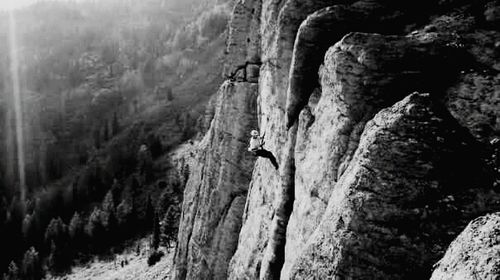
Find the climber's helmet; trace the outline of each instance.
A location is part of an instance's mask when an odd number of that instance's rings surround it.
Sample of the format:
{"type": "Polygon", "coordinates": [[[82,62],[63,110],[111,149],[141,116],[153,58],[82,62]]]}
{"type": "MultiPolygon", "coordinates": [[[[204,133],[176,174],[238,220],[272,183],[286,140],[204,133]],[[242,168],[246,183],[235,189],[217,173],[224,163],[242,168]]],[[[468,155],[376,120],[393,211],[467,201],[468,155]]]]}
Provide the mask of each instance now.
{"type": "Polygon", "coordinates": [[[256,130],[252,130],[251,132],[251,136],[254,137],[258,137],[259,136],[259,132],[256,130]]]}

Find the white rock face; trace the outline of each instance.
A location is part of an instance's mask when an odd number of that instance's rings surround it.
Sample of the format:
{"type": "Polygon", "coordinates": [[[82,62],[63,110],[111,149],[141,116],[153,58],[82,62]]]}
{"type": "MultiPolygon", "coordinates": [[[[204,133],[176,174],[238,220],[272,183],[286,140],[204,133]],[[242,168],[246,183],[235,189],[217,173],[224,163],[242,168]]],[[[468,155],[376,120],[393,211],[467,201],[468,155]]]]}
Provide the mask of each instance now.
{"type": "Polygon", "coordinates": [[[483,279],[488,280],[497,279],[500,275],[500,241],[498,229],[500,228],[500,213],[496,212],[473,220],[466,228],[451,244],[446,252],[445,256],[437,263],[437,266],[432,275],[431,280],[444,280],[461,279],[466,280],[483,279]]]}
{"type": "Polygon", "coordinates": [[[247,190],[251,176],[255,157],[247,152],[248,138],[247,132],[257,127],[256,111],[257,84],[227,82],[221,86],[216,102],[214,116],[209,130],[199,145],[197,163],[192,167],[191,174],[186,186],[178,242],[175,259],[176,263],[175,272],[175,279],[222,279],[226,277],[228,263],[236,248],[247,194],[247,190]]]}
{"type": "MultiPolygon", "coordinates": [[[[458,74],[471,53],[480,62],[487,61],[476,47],[465,50],[456,47],[457,37],[449,29],[466,34],[473,31],[459,21],[407,33],[416,20],[427,20],[440,4],[433,3],[415,4],[410,11],[395,2],[387,6],[385,1],[259,0],[240,0],[236,2],[228,40],[228,58],[224,75],[233,81],[222,87],[213,120],[200,152],[200,164],[192,174],[186,192],[176,260],[177,279],[406,279],[413,277],[424,279],[430,276],[432,264],[442,256],[444,249],[470,219],[478,215],[498,208],[496,201],[500,196],[490,186],[491,175],[483,163],[482,148],[464,127],[496,127],[484,120],[483,116],[497,116],[491,105],[497,102],[492,87],[484,87],[458,74]],[[266,147],[278,160],[281,169],[275,171],[268,159],[248,159],[245,147],[249,131],[257,127],[265,134],[266,147]],[[244,158],[229,165],[220,164],[220,158],[244,158]],[[451,110],[459,122],[455,121],[446,110],[451,110]],[[222,149],[217,145],[235,145],[222,149]],[[469,116],[468,111],[481,113],[469,116]],[[416,91],[430,94],[411,94],[416,91]],[[245,103],[254,107],[245,109],[245,103]]],[[[490,32],[486,41],[493,42],[498,33],[490,32]]],[[[490,132],[475,137],[481,141],[494,134],[490,132]]],[[[487,50],[491,53],[491,44],[481,43],[487,50]]]]}

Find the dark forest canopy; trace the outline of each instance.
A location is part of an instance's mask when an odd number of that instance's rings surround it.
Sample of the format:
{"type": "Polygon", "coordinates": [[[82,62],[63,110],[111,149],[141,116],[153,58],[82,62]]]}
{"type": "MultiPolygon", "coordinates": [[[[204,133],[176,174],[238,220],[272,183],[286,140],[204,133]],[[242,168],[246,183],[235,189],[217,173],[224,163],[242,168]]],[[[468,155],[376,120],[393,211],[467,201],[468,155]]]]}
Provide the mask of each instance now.
{"type": "MultiPolygon", "coordinates": [[[[41,2],[15,12],[18,40],[17,44],[23,111],[27,161],[35,175],[29,185],[35,185],[59,178],[66,173],[65,166],[84,163],[88,158],[90,150],[100,149],[102,142],[109,140],[114,128],[136,121],[137,117],[129,118],[130,114],[137,114],[156,104],[174,100],[174,89],[183,99],[177,101],[190,105],[198,103],[189,99],[200,97],[195,92],[205,88],[204,96],[211,94],[214,87],[206,87],[221,71],[213,71],[213,64],[218,63],[216,53],[221,53],[223,41],[221,35],[225,30],[229,12],[229,5],[211,3],[210,9],[205,9],[212,1],[169,1],[159,0],[137,1],[111,1],[41,2]],[[56,162],[46,158],[47,154],[56,155],[63,162],[56,162]],[[59,153],[61,146],[74,153],[59,153]],[[202,80],[203,74],[209,74],[208,79],[202,80]]],[[[12,98],[7,16],[0,17],[0,76],[4,77],[0,82],[0,120],[8,132],[13,127],[12,98]]],[[[0,157],[11,158],[13,133],[6,133],[0,140],[4,149],[0,151],[0,157]]],[[[14,169],[8,166],[0,166],[0,172],[4,172],[3,180],[12,186],[14,169]]],[[[181,123],[185,116],[176,116],[176,120],[181,123]]]]}

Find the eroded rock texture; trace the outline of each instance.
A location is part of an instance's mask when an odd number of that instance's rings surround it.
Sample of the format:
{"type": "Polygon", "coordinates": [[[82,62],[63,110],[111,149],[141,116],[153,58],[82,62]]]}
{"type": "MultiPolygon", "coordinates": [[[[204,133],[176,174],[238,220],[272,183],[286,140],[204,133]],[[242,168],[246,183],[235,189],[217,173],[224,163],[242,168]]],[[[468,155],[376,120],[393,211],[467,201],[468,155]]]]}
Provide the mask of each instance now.
{"type": "MultiPolygon", "coordinates": [[[[238,84],[258,87],[255,115],[261,133],[265,133],[266,148],[278,158],[280,170],[276,172],[267,159],[257,158],[249,180],[245,206],[241,213],[239,234],[226,234],[225,241],[238,242],[231,260],[225,257],[213,263],[228,269],[226,274],[190,273],[213,267],[206,260],[214,246],[205,246],[190,258],[185,245],[208,224],[181,232],[176,267],[185,267],[184,279],[422,279],[430,276],[433,264],[444,254],[444,249],[471,219],[498,208],[499,195],[493,187],[493,172],[484,160],[489,157],[487,143],[499,135],[500,114],[498,88],[498,43],[500,34],[493,24],[494,2],[430,1],[408,2],[369,0],[364,1],[286,0],[238,0],[236,4],[228,38],[228,59],[224,75],[238,84]]],[[[192,188],[191,200],[186,201],[183,222],[188,226],[206,218],[192,216],[195,194],[231,179],[227,177],[198,189],[192,188]]],[[[204,174],[202,165],[215,176],[216,161],[201,163],[197,174],[204,174]]],[[[245,146],[250,127],[240,126],[240,144],[245,146]]],[[[201,186],[206,177],[196,176],[191,184],[201,186]]],[[[215,218],[225,208],[207,210],[215,218]]],[[[221,121],[215,112],[212,126],[221,121]]],[[[245,156],[246,148],[234,153],[245,156]]]]}
{"type": "Polygon", "coordinates": [[[296,37],[290,73],[287,98],[287,128],[290,128],[298,118],[300,112],[308,102],[310,96],[315,88],[319,86],[318,68],[323,61],[323,55],[327,50],[331,46],[337,42],[345,35],[350,32],[358,31],[369,32],[377,31],[381,33],[396,33],[401,26],[394,23],[399,15],[392,10],[390,10],[375,2],[358,2],[353,5],[337,5],[328,7],[317,11],[306,18],[301,24],[296,37]]]}
{"type": "MultiPolygon", "coordinates": [[[[315,107],[302,115],[295,154],[296,167],[295,182],[295,201],[287,235],[287,260],[283,272],[285,276],[290,266],[316,227],[323,214],[338,180],[345,171],[358,147],[359,138],[367,122],[381,109],[403,98],[414,89],[436,91],[440,82],[434,76],[426,74],[439,70],[429,62],[444,58],[439,55],[445,51],[443,42],[435,37],[390,36],[362,33],[352,33],[344,38],[327,52],[321,74],[321,96],[315,107]],[[420,60],[413,60],[418,56],[420,60]]],[[[447,71],[448,63],[443,62],[440,71],[447,71]]]]}
{"type": "Polygon", "coordinates": [[[224,66],[223,75],[228,78],[236,79],[240,81],[258,82],[260,63],[260,17],[262,4],[260,0],[242,0],[235,3],[232,14],[227,42],[226,55],[226,61],[224,66]]]}
{"type": "Polygon", "coordinates": [[[431,280],[444,280],[461,279],[465,280],[486,279],[498,279],[500,276],[500,240],[499,236],[500,220],[500,213],[496,212],[473,220],[459,236],[452,242],[445,255],[438,263],[432,275],[431,280]]]}
{"type": "Polygon", "coordinates": [[[236,249],[248,188],[252,173],[255,157],[247,151],[249,131],[258,128],[257,115],[258,80],[260,63],[260,36],[259,29],[261,2],[257,0],[242,0],[235,4],[230,24],[230,29],[226,53],[226,61],[223,74],[228,80],[222,85],[216,98],[211,101],[202,125],[210,127],[199,145],[197,163],[193,169],[185,190],[182,214],[175,259],[175,279],[226,279],[228,264],[236,249]]]}
{"type": "MultiPolygon", "coordinates": [[[[393,106],[380,112],[367,124],[353,158],[331,194],[328,205],[318,227],[309,239],[303,252],[292,267],[289,279],[305,279],[312,274],[318,279],[330,277],[334,279],[424,279],[429,276],[432,265],[464,221],[495,205],[491,200],[486,208],[472,208],[467,211],[456,211],[451,207],[447,209],[446,200],[460,197],[463,210],[479,198],[471,194],[472,190],[487,183],[478,181],[478,177],[470,177],[465,173],[481,174],[480,160],[474,156],[477,152],[476,141],[451,116],[442,105],[438,104],[427,94],[413,94],[393,106]],[[458,160],[465,155],[475,163],[476,170],[470,170],[471,166],[458,160]]],[[[486,194],[489,190],[480,188],[478,192],[486,194]]]]}
{"type": "Polygon", "coordinates": [[[247,146],[247,131],[256,127],[256,106],[257,84],[225,82],[219,91],[211,127],[199,145],[198,150],[197,162],[192,169],[185,191],[179,236],[175,259],[175,279],[225,279],[228,263],[236,248],[245,201],[255,159],[252,155],[246,152],[247,146]]]}

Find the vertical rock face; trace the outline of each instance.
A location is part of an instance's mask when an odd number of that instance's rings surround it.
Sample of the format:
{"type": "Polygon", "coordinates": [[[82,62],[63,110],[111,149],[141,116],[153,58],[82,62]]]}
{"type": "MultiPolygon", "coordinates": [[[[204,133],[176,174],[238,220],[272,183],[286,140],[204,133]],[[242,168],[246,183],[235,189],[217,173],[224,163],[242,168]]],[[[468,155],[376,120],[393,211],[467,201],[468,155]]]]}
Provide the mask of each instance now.
{"type": "MultiPolygon", "coordinates": [[[[281,275],[287,275],[288,270],[318,224],[340,177],[345,171],[358,147],[359,139],[367,121],[383,108],[401,99],[415,88],[428,86],[429,91],[439,83],[423,73],[432,69],[423,60],[436,60],[442,44],[439,40],[428,38],[421,39],[413,37],[389,36],[361,33],[352,33],[344,38],[327,52],[321,74],[321,96],[314,110],[310,110],[308,115],[302,115],[295,153],[296,170],[295,177],[295,201],[287,235],[287,261],[281,275]],[[419,61],[411,61],[414,56],[422,57],[419,61]]],[[[442,63],[444,68],[448,63],[442,63]]]]}
{"type": "Polygon", "coordinates": [[[483,163],[484,144],[498,134],[499,114],[494,72],[497,66],[494,58],[498,51],[494,46],[500,35],[488,22],[483,25],[490,30],[477,30],[475,25],[485,17],[484,3],[460,6],[459,1],[434,1],[412,2],[409,9],[395,1],[238,0],[230,27],[224,76],[234,81],[223,86],[211,127],[205,139],[214,139],[225,118],[233,114],[230,108],[219,105],[249,95],[249,88],[256,91],[253,125],[233,125],[241,140],[232,143],[239,149],[211,152],[220,144],[203,144],[199,165],[192,175],[187,189],[176,261],[177,279],[420,279],[430,276],[432,264],[440,258],[446,246],[473,217],[498,208],[496,201],[500,196],[491,186],[491,173],[483,163]],[[257,125],[265,137],[265,148],[274,154],[281,167],[276,172],[267,159],[235,162],[234,170],[249,165],[245,187],[227,188],[223,186],[234,178],[221,169],[218,156],[237,155],[246,158],[246,134],[257,125]],[[235,189],[245,189],[246,202],[224,199],[235,189]],[[241,219],[223,219],[225,213],[239,214],[241,219]],[[209,234],[208,228],[221,230],[222,238],[209,234]],[[223,250],[216,246],[223,240],[232,245],[223,250]],[[221,204],[207,203],[208,192],[221,204]],[[459,7],[459,16],[450,11],[459,7]],[[416,91],[430,94],[410,94],[416,91]]]}
{"type": "Polygon", "coordinates": [[[328,7],[317,11],[307,17],[302,23],[299,28],[295,42],[289,80],[289,91],[287,95],[287,129],[298,119],[299,113],[307,103],[310,95],[314,89],[319,86],[318,68],[323,61],[323,55],[329,47],[336,43],[347,33],[357,31],[362,31],[367,32],[376,30],[382,33],[396,32],[400,25],[390,24],[398,17],[392,10],[388,10],[383,6],[376,3],[357,2],[356,4],[351,6],[345,5],[337,5],[328,7]]]}
{"type": "Polygon", "coordinates": [[[442,280],[461,279],[465,280],[484,279],[498,279],[500,272],[500,242],[498,230],[500,227],[500,213],[497,212],[489,215],[483,216],[472,221],[460,235],[452,242],[445,255],[438,263],[432,275],[431,280],[442,280]]]}
{"type": "Polygon", "coordinates": [[[260,17],[262,4],[260,0],[242,0],[235,3],[230,24],[229,33],[227,41],[226,56],[226,61],[223,72],[225,77],[230,77],[245,81],[257,82],[260,63],[260,17]]]}
{"type": "Polygon", "coordinates": [[[278,158],[281,165],[280,172],[270,172],[269,163],[265,160],[258,160],[255,166],[244,216],[244,224],[241,231],[238,249],[230,263],[229,279],[258,279],[260,274],[264,278],[274,278],[279,277],[279,265],[282,252],[275,251],[283,247],[284,231],[286,227],[286,221],[279,218],[273,220],[276,214],[280,216],[287,211],[274,206],[281,204],[287,204],[291,199],[282,195],[290,196],[290,191],[279,188],[281,181],[280,173],[284,172],[293,178],[293,174],[287,167],[294,167],[289,161],[293,159],[289,157],[287,162],[279,160],[289,155],[289,151],[294,149],[293,140],[287,144],[287,133],[285,119],[288,79],[293,52],[295,37],[301,23],[309,14],[315,11],[344,1],[302,1],[290,0],[288,1],[263,1],[261,31],[262,59],[263,63],[261,70],[259,82],[259,122],[261,130],[266,134],[266,147],[278,158]],[[273,245],[267,250],[270,235],[272,235],[273,245]],[[265,254],[267,255],[264,266],[261,264],[265,254]],[[261,266],[265,267],[261,273],[261,266]]]}
{"type": "MultiPolygon", "coordinates": [[[[428,94],[412,94],[389,108],[383,110],[368,122],[360,138],[359,145],[351,161],[329,197],[329,202],[318,226],[306,243],[305,248],[291,267],[288,279],[305,279],[312,275],[318,279],[330,277],[346,279],[425,279],[429,276],[432,265],[438,258],[463,221],[471,218],[488,208],[495,209],[492,200],[486,208],[464,210],[475,201],[484,200],[472,194],[473,190],[485,185],[476,178],[466,173],[481,174],[481,161],[475,156],[477,147],[475,141],[451,116],[442,105],[433,100],[428,94]],[[457,211],[445,204],[451,198],[460,200],[461,211],[457,211]],[[465,164],[459,159],[465,156],[476,163],[465,164]]],[[[480,188],[476,191],[486,195],[489,190],[480,188]]]]}
{"type": "Polygon", "coordinates": [[[183,207],[175,259],[175,279],[226,279],[228,263],[236,250],[248,188],[251,178],[255,157],[247,151],[249,131],[258,128],[257,117],[257,105],[259,66],[260,62],[259,33],[260,12],[261,2],[257,0],[243,0],[236,3],[230,24],[230,30],[226,53],[227,60],[224,69],[224,76],[229,79],[222,85],[211,109],[207,111],[205,124],[211,119],[208,131],[198,147],[198,161],[191,171],[191,175],[187,183],[184,198],[183,207]]]}
{"type": "Polygon", "coordinates": [[[191,174],[186,186],[178,243],[175,260],[176,264],[175,279],[225,279],[228,263],[236,248],[247,191],[252,172],[254,157],[246,152],[247,144],[247,132],[257,126],[256,117],[257,84],[227,82],[221,86],[215,106],[215,113],[209,130],[199,145],[199,150],[197,164],[192,167],[191,174]]]}

